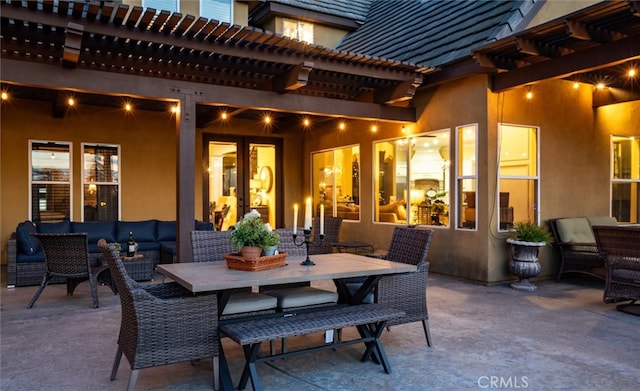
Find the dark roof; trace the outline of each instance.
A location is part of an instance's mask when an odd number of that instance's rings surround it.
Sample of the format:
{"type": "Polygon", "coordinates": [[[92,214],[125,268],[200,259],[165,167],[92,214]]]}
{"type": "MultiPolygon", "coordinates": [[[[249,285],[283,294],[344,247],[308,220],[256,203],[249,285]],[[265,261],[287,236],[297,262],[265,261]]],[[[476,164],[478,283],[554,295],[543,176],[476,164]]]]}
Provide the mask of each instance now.
{"type": "Polygon", "coordinates": [[[354,21],[363,23],[367,15],[371,1],[372,0],[271,0],[272,3],[280,3],[303,9],[305,9],[321,13],[353,19],[354,21]]]}
{"type": "Polygon", "coordinates": [[[513,32],[533,5],[533,1],[466,1],[414,0],[409,1],[395,0],[374,0],[366,21],[362,27],[347,36],[337,45],[337,49],[431,67],[438,67],[471,55],[473,49],[513,32]]]}

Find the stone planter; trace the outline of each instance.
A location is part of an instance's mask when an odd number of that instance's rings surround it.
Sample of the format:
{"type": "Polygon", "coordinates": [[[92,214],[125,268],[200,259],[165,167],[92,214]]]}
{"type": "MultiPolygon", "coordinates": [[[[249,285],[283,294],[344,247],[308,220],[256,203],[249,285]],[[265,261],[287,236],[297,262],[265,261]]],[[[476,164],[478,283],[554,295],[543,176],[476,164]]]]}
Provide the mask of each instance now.
{"type": "Polygon", "coordinates": [[[275,255],[277,250],[278,250],[278,246],[268,246],[263,249],[262,254],[264,256],[270,256],[275,255]]]}
{"type": "Polygon", "coordinates": [[[538,261],[538,255],[540,247],[546,246],[546,242],[527,242],[511,239],[507,239],[507,243],[511,244],[512,252],[512,258],[509,264],[509,268],[512,274],[519,277],[519,281],[512,283],[511,286],[514,289],[532,292],[538,288],[527,279],[537,276],[541,272],[541,267],[538,261]]]}

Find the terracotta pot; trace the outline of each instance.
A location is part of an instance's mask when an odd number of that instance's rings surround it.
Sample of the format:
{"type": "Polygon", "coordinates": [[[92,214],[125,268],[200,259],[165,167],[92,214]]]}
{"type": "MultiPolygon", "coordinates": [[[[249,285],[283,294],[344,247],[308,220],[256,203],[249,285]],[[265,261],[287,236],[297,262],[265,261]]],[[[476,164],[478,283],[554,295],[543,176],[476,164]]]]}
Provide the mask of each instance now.
{"type": "Polygon", "coordinates": [[[245,246],[241,248],[241,256],[246,259],[254,259],[260,257],[260,256],[262,252],[262,248],[260,247],[245,246]]]}

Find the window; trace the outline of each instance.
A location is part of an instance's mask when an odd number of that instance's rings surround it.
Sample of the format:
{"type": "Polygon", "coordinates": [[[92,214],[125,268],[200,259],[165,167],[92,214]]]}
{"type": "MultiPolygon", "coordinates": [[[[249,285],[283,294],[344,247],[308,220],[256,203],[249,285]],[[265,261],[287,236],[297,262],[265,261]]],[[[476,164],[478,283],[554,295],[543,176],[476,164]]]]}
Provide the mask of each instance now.
{"type": "Polygon", "coordinates": [[[179,0],[143,0],[141,5],[145,8],[153,8],[158,11],[163,10],[174,12],[179,12],[179,0]]]}
{"type": "Polygon", "coordinates": [[[312,166],[313,202],[318,212],[320,203],[324,205],[325,213],[329,216],[341,217],[346,220],[360,220],[360,163],[359,146],[355,145],[319,152],[312,153],[312,166]]]}
{"type": "Polygon", "coordinates": [[[417,224],[443,226],[449,226],[450,185],[449,180],[450,160],[449,141],[449,129],[409,137],[383,141],[374,143],[374,190],[377,195],[377,202],[375,202],[374,221],[379,222],[402,224],[417,224]]]}
{"type": "Polygon", "coordinates": [[[539,224],[538,192],[538,145],[539,129],[534,127],[499,124],[499,191],[496,198],[497,216],[499,230],[507,230],[513,227],[514,221],[529,221],[539,224]]]}
{"type": "Polygon", "coordinates": [[[611,215],[621,222],[632,223],[638,223],[640,220],[640,139],[632,137],[628,137],[612,136],[612,156],[611,160],[612,164],[611,183],[611,215]]]}
{"type": "Polygon", "coordinates": [[[456,128],[457,171],[456,182],[457,180],[458,220],[457,228],[476,229],[477,213],[477,166],[476,162],[477,156],[477,125],[470,125],[466,126],[461,126],[456,128]]]}
{"type": "Polygon", "coordinates": [[[31,202],[30,219],[35,222],[55,222],[71,218],[71,144],[63,142],[50,142],[30,141],[30,150],[31,192],[30,196],[31,202]]]}
{"type": "Polygon", "coordinates": [[[200,0],[200,16],[210,19],[213,19],[222,22],[232,23],[232,0],[200,0]]]}
{"type": "Polygon", "coordinates": [[[83,144],[83,221],[93,221],[118,220],[120,215],[119,210],[119,147],[111,145],[95,145],[83,144]]]}
{"type": "Polygon", "coordinates": [[[298,21],[290,19],[283,19],[283,36],[291,38],[296,39],[310,43],[314,43],[314,28],[313,24],[306,22],[298,21]]]}

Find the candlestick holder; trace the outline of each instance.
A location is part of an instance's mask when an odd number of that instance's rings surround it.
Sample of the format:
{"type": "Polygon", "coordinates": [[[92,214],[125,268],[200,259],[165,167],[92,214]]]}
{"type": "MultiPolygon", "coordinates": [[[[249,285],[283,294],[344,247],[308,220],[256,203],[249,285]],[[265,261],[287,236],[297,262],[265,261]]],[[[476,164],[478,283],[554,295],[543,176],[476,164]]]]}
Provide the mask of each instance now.
{"type": "Polygon", "coordinates": [[[297,241],[297,234],[293,234],[293,241],[296,246],[300,246],[305,245],[306,247],[306,257],[305,261],[301,262],[301,265],[308,266],[312,266],[316,264],[310,260],[309,253],[309,248],[312,244],[312,246],[319,246],[323,244],[324,237],[323,233],[319,235],[321,241],[317,242],[311,240],[311,229],[303,229],[304,240],[300,241],[297,241]]]}

